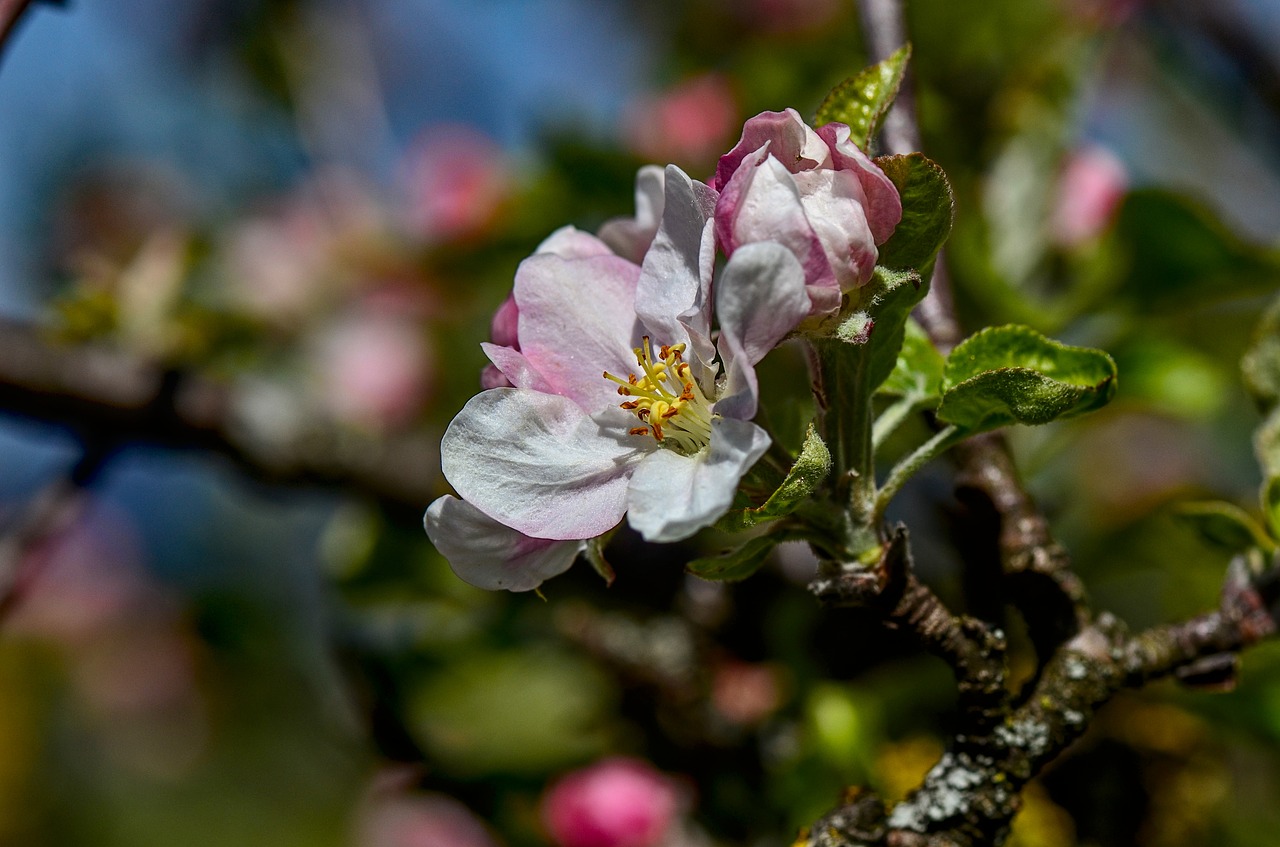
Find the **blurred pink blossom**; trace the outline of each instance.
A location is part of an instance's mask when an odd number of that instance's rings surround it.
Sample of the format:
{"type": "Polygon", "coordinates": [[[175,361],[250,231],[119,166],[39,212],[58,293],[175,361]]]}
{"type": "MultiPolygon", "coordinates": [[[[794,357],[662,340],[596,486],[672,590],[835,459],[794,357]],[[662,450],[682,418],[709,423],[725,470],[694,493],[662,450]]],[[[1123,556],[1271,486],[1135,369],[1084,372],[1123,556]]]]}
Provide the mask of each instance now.
{"type": "Polygon", "coordinates": [[[668,91],[638,99],[630,106],[624,118],[624,138],[629,147],[642,158],[660,162],[707,162],[718,153],[729,139],[738,119],[738,109],[734,93],[727,79],[718,74],[708,73],[688,79],[668,91]]]}
{"type": "Polygon", "coordinates": [[[64,652],[69,676],[96,742],[119,764],[151,776],[175,778],[189,771],[204,751],[208,736],[206,707],[198,685],[198,652],[177,599],[148,576],[141,561],[141,547],[126,516],[82,500],[65,527],[33,545],[24,555],[20,570],[27,575],[19,602],[9,623],[12,632],[47,640],[64,652]]]}
{"type": "Polygon", "coordinates": [[[354,847],[497,847],[497,843],[483,823],[460,802],[443,794],[415,792],[399,785],[405,781],[403,773],[391,772],[377,780],[357,820],[354,847]]]}
{"type": "Polygon", "coordinates": [[[231,294],[241,307],[275,324],[294,322],[322,306],[341,290],[369,277],[368,267],[375,265],[387,239],[388,220],[371,188],[358,176],[338,169],[319,173],[285,197],[233,227],[222,250],[231,294]]]}
{"type": "Polygon", "coordinates": [[[433,242],[463,239],[482,233],[493,221],[502,204],[511,193],[512,177],[502,149],[491,139],[473,128],[463,126],[435,127],[423,136],[407,157],[410,229],[417,236],[433,242]]]}
{"type": "Polygon", "coordinates": [[[432,380],[432,357],[423,328],[411,313],[368,304],[329,327],[320,344],[321,400],[333,416],[349,424],[379,432],[406,425],[420,409],[430,392],[432,380]]]}
{"type": "Polygon", "coordinates": [[[562,847],[652,847],[661,843],[672,827],[677,813],[678,797],[674,783],[645,762],[626,758],[610,758],[569,774],[557,782],[544,797],[542,805],[543,820],[553,840],[562,847]]]}
{"type": "Polygon", "coordinates": [[[782,703],[783,687],[778,670],[770,665],[729,660],[720,664],[715,669],[712,686],[712,703],[717,712],[732,723],[747,726],[758,724],[778,709],[782,703]]]}
{"type": "Polygon", "coordinates": [[[1059,177],[1057,202],[1052,213],[1050,224],[1052,237],[1060,246],[1073,247],[1093,239],[1109,225],[1128,187],[1128,176],[1121,161],[1107,150],[1096,146],[1087,146],[1074,151],[1069,157],[1059,177]]]}

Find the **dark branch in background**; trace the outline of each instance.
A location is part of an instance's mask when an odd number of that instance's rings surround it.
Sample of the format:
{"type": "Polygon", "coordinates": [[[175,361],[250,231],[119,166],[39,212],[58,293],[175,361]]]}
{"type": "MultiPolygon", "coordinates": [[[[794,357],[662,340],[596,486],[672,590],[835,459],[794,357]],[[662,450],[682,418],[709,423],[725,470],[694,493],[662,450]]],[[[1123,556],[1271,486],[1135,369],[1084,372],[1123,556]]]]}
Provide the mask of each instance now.
{"type": "Polygon", "coordinates": [[[0,319],[0,408],[8,413],[65,427],[88,443],[107,445],[106,451],[134,443],[208,451],[228,457],[251,476],[264,482],[342,487],[375,497],[391,506],[409,507],[418,513],[434,493],[437,463],[436,440],[421,433],[390,439],[362,438],[323,420],[310,420],[305,428],[278,432],[243,414],[230,387],[196,375],[162,370],[145,360],[113,350],[90,347],[64,347],[48,342],[37,329],[0,319]]]}
{"type": "Polygon", "coordinates": [[[4,48],[12,35],[20,19],[30,6],[42,2],[49,5],[63,5],[64,0],[0,0],[0,58],[3,57],[4,48]]]}
{"type": "MultiPolygon", "coordinates": [[[[905,530],[898,528],[874,568],[852,569],[812,584],[816,595],[829,606],[858,607],[915,636],[922,647],[950,664],[960,689],[958,728],[944,755],[913,793],[890,809],[873,792],[852,788],[838,807],[813,825],[803,842],[812,847],[887,845],[894,847],[975,847],[1002,842],[1020,805],[1020,794],[1025,785],[1085,732],[1097,710],[1121,690],[1172,675],[1189,685],[1225,689],[1234,683],[1239,650],[1276,633],[1280,606],[1280,563],[1264,561],[1258,552],[1237,556],[1227,573],[1218,610],[1181,623],[1157,627],[1132,636],[1110,613],[1094,614],[1065,550],[1053,540],[1047,520],[1021,484],[1004,438],[991,434],[973,438],[956,447],[958,495],[966,502],[984,504],[999,537],[991,548],[1008,600],[1024,616],[1039,656],[1039,670],[1018,695],[1007,690],[1004,637],[994,626],[973,618],[956,616],[912,574],[905,530]]],[[[873,62],[883,59],[906,40],[900,0],[862,0],[863,18],[873,62]]],[[[960,338],[940,258],[932,289],[916,315],[935,343],[946,352],[960,338]]],[[[911,152],[919,147],[909,74],[883,132],[891,152],[911,152]]]]}

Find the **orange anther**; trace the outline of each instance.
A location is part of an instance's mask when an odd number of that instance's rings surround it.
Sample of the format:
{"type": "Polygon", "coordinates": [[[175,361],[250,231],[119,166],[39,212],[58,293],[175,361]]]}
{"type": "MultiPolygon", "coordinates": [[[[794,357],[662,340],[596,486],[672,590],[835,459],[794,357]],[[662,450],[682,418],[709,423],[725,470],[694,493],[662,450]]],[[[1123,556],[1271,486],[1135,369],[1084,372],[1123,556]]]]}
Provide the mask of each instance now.
{"type": "Polygon", "coordinates": [[[649,427],[638,427],[636,428],[632,428],[628,431],[630,435],[649,435],[649,427]]]}

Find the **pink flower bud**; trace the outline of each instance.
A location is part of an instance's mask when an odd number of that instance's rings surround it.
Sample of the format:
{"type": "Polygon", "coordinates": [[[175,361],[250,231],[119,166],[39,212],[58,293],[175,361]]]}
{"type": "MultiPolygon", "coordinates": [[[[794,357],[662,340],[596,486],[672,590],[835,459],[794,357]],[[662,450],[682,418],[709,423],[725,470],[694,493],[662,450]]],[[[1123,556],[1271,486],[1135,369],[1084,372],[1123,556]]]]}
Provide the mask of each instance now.
{"type": "Polygon", "coordinates": [[[1059,178],[1057,203],[1053,211],[1050,224],[1052,237],[1057,244],[1066,247],[1077,246],[1096,237],[1108,226],[1127,189],[1128,179],[1123,165],[1111,152],[1099,147],[1084,147],[1074,152],[1069,158],[1059,178]]]}
{"type": "Polygon", "coordinates": [[[652,847],[660,842],[670,829],[677,811],[677,791],[671,782],[645,762],[623,758],[611,758],[567,775],[554,785],[544,797],[542,808],[544,822],[553,840],[561,847],[652,847]]]}
{"type": "Polygon", "coordinates": [[[793,109],[782,112],[765,112],[747,121],[739,143],[720,160],[711,186],[721,192],[715,211],[716,234],[728,256],[745,244],[772,240],[789,249],[802,264],[812,305],[811,314],[827,314],[838,308],[841,292],[869,282],[878,256],[877,246],[887,240],[901,219],[902,208],[896,187],[851,139],[848,126],[832,122],[815,130],[807,126],[793,109]]]}

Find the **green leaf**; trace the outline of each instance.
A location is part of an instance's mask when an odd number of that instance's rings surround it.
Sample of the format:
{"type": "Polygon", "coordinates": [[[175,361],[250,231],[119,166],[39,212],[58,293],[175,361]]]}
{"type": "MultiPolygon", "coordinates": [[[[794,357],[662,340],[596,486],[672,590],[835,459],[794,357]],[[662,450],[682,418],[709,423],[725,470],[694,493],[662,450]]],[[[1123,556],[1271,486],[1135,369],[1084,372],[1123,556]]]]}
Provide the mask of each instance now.
{"type": "Polygon", "coordinates": [[[811,423],[800,452],[786,477],[762,505],[727,514],[716,526],[727,531],[738,531],[789,515],[815,492],[830,472],[832,461],[829,448],[811,423]]]}
{"type": "Polygon", "coordinates": [[[940,395],[946,361],[916,321],[908,319],[904,327],[904,337],[893,371],[878,389],[879,393],[895,396],[924,399],[940,395]]]}
{"type": "Polygon", "coordinates": [[[431,757],[450,772],[474,777],[498,773],[526,775],[544,773],[599,755],[607,746],[612,681],[589,661],[563,651],[535,647],[494,653],[472,653],[426,675],[408,698],[408,728],[431,757]]]}
{"type": "Polygon", "coordinates": [[[1255,432],[1254,439],[1255,452],[1262,470],[1263,480],[1261,496],[1263,511],[1273,537],[1280,537],[1280,407],[1272,411],[1255,432]]]}
{"type": "Polygon", "coordinates": [[[1240,363],[1246,386],[1263,410],[1275,407],[1280,401],[1280,299],[1271,304],[1255,331],[1253,340],[1240,363]]]}
{"type": "Polygon", "coordinates": [[[1128,277],[1118,294],[1132,300],[1138,309],[1185,309],[1190,305],[1218,299],[1274,291],[1280,282],[1280,252],[1245,242],[1206,207],[1177,194],[1153,189],[1139,189],[1128,194],[1118,214],[1115,230],[1118,244],[1127,255],[1128,277]]]}
{"type": "Polygon", "coordinates": [[[772,533],[753,537],[738,547],[727,550],[716,556],[696,559],[689,562],[686,566],[687,572],[703,579],[711,581],[736,581],[744,579],[752,575],[763,565],[774,548],[780,541],[786,540],[785,536],[772,533]]]}
{"type": "Polygon", "coordinates": [[[819,126],[833,121],[849,125],[852,140],[864,151],[877,133],[899,90],[911,52],[909,43],[896,51],[886,59],[841,82],[826,97],[815,114],[814,125],[819,126]]]}
{"type": "Polygon", "coordinates": [[[893,269],[914,269],[924,273],[950,234],[954,210],[954,196],[945,172],[935,163],[919,153],[877,157],[875,162],[898,189],[902,200],[903,216],[892,235],[879,249],[879,264],[893,269]]]}
{"type": "Polygon", "coordinates": [[[903,343],[906,324],[914,307],[924,298],[928,290],[915,270],[897,271],[877,266],[871,283],[857,291],[859,311],[837,328],[836,337],[842,337],[842,330],[861,314],[868,315],[873,324],[867,332],[866,342],[868,365],[866,391],[873,392],[889,378],[896,366],[903,343]]]}
{"type": "Polygon", "coordinates": [[[1089,412],[1106,404],[1114,393],[1117,373],[1114,361],[1103,351],[1064,345],[1044,337],[1025,326],[1004,326],[985,329],[958,345],[947,360],[944,376],[942,401],[937,413],[938,418],[972,434],[1015,423],[1036,425],[1089,412]]]}
{"type": "Polygon", "coordinates": [[[1181,504],[1174,509],[1174,516],[1193,526],[1207,541],[1232,553],[1243,552],[1253,548],[1259,548],[1269,552],[1274,550],[1275,544],[1252,516],[1234,504],[1222,501],[1205,501],[1181,504]]]}

